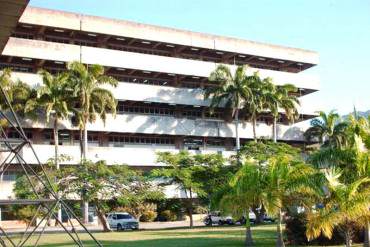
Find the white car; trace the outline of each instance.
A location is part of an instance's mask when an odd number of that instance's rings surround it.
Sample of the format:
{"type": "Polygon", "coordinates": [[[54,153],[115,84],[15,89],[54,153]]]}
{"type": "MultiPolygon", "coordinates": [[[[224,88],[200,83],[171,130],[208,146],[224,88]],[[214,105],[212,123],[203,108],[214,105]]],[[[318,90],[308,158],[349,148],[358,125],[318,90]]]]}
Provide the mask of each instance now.
{"type": "Polygon", "coordinates": [[[109,213],[107,216],[108,223],[112,229],[117,229],[117,231],[129,229],[136,230],[140,229],[139,228],[139,224],[138,220],[128,213],[122,212],[111,212],[113,213],[109,213]]]}
{"type": "MultiPolygon", "coordinates": [[[[245,223],[245,217],[243,216],[242,218],[235,221],[232,216],[222,216],[220,212],[216,211],[217,212],[212,212],[206,216],[203,220],[204,224],[208,226],[212,226],[214,224],[222,225],[227,224],[227,225],[240,224],[244,225],[245,223]]],[[[256,218],[255,214],[253,212],[249,212],[249,217],[251,222],[254,223],[254,222],[256,218]]]]}

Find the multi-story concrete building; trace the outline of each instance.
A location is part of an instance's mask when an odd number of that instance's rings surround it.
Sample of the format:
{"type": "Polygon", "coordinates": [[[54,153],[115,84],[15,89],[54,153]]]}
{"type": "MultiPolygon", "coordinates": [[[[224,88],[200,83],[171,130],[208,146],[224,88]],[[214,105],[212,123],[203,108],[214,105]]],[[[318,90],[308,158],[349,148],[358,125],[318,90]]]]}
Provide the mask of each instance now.
{"type": "MultiPolygon", "coordinates": [[[[66,63],[75,60],[88,64],[99,64],[104,66],[108,75],[115,77],[119,81],[119,85],[113,92],[118,101],[117,114],[115,118],[109,116],[105,126],[100,120],[88,125],[88,158],[92,160],[106,160],[109,164],[122,163],[142,168],[149,168],[160,165],[155,162],[157,151],[170,151],[174,152],[184,149],[199,153],[208,153],[219,152],[226,156],[232,154],[235,146],[235,132],[233,123],[224,121],[225,111],[221,108],[210,114],[208,101],[203,100],[202,90],[213,86],[207,78],[220,62],[234,68],[238,65],[249,64],[251,72],[258,70],[262,77],[272,77],[276,84],[292,83],[299,88],[299,96],[307,95],[318,90],[318,77],[302,72],[318,63],[318,53],[311,51],[267,44],[233,38],[225,37],[106,18],[32,7],[27,7],[11,35],[0,57],[0,69],[10,67],[14,72],[14,78],[33,85],[41,84],[41,78],[35,73],[42,68],[54,73],[65,70],[66,63]]],[[[23,120],[23,124],[42,162],[52,158],[53,150],[52,126],[42,121],[23,120]]],[[[60,128],[60,152],[73,158],[66,164],[76,164],[80,158],[78,145],[79,131],[72,121],[64,121],[60,128]]],[[[298,144],[303,142],[303,130],[296,126],[290,126],[282,112],[278,127],[278,140],[298,144]]],[[[271,119],[268,115],[258,118],[257,136],[271,138],[272,132],[271,119]]],[[[238,126],[242,144],[252,138],[252,128],[250,122],[244,121],[238,126]]],[[[312,111],[305,110],[305,101],[302,96],[299,122],[314,117],[312,111]]],[[[23,148],[22,155],[30,163],[34,162],[30,150],[23,148]]],[[[11,194],[11,185],[7,190],[2,189],[0,196],[4,198],[11,194]]],[[[10,171],[2,180],[14,180],[14,174],[10,171]]],[[[13,138],[17,138],[17,133],[9,133],[13,138]]]]}

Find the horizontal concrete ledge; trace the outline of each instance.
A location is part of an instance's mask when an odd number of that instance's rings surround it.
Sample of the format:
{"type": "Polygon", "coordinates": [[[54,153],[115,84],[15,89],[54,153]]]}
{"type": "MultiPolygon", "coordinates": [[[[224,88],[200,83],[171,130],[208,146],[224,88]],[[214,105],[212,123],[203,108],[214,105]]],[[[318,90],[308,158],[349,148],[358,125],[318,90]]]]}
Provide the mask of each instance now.
{"type": "Polygon", "coordinates": [[[80,30],[88,32],[113,35],[174,44],[195,47],[218,50],[264,57],[280,59],[312,64],[318,64],[319,60],[318,53],[313,51],[263,43],[241,39],[208,34],[152,25],[145,24],[128,21],[107,18],[54,10],[32,7],[28,6],[20,21],[21,23],[37,25],[46,25],[51,27],[62,28],[73,30],[80,30]]]}

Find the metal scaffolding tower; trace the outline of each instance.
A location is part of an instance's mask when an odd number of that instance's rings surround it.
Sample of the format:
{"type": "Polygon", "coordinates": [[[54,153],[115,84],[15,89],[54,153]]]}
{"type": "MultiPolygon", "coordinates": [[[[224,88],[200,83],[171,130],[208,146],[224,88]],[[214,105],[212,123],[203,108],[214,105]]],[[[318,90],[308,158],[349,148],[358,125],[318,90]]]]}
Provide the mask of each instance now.
{"type": "Polygon", "coordinates": [[[5,247],[11,246],[14,247],[20,247],[26,245],[38,246],[39,241],[45,232],[46,224],[50,219],[55,219],[58,224],[77,246],[84,247],[84,242],[80,238],[76,227],[79,227],[81,231],[87,233],[89,237],[89,246],[91,246],[91,242],[97,246],[103,246],[85,226],[63,199],[59,198],[58,194],[52,185],[51,181],[46,172],[45,167],[40,161],[31,143],[28,139],[12,106],[6,93],[0,84],[0,98],[2,107],[0,107],[0,120],[3,121],[0,125],[0,176],[2,177],[5,171],[16,164],[21,167],[22,173],[26,178],[33,193],[35,199],[18,199],[0,200],[0,205],[19,205],[23,206],[32,205],[36,208],[36,212],[24,231],[17,234],[10,234],[6,232],[4,228],[0,226],[0,246],[5,247]],[[36,166],[27,163],[21,154],[23,147],[29,147],[36,161],[36,166]],[[64,225],[58,218],[56,214],[56,209],[60,206],[64,211],[67,216],[69,226],[64,225]],[[4,127],[13,129],[20,137],[18,140],[8,138],[7,133],[4,127]],[[43,198],[40,191],[48,195],[48,198],[43,198]]]}

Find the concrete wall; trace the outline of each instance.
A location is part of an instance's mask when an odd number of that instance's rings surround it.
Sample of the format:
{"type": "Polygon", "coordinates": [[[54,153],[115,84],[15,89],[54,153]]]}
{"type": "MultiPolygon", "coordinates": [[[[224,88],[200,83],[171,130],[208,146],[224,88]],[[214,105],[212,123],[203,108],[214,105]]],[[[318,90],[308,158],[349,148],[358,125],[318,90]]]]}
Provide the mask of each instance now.
{"type": "MultiPolygon", "coordinates": [[[[156,134],[173,135],[196,136],[221,137],[235,137],[235,128],[233,123],[226,123],[222,121],[197,119],[190,119],[162,116],[143,115],[133,114],[118,114],[115,119],[110,115],[107,116],[107,120],[105,124],[99,119],[94,123],[90,124],[87,127],[89,131],[109,132],[128,133],[156,134]]],[[[290,126],[282,125],[278,125],[277,135],[279,140],[292,140],[296,141],[303,140],[303,134],[304,130],[300,127],[294,125],[290,126]]],[[[264,123],[257,123],[257,136],[263,138],[271,138],[272,134],[272,126],[264,123]]],[[[25,128],[52,128],[52,123],[46,123],[43,121],[24,120],[22,124],[25,128]]],[[[252,127],[250,123],[244,122],[239,125],[239,136],[242,138],[253,138],[252,127]]],[[[59,127],[61,129],[77,129],[68,121],[63,121],[59,127]]]]}
{"type": "MultiPolygon", "coordinates": [[[[12,37],[3,51],[3,55],[40,59],[62,61],[66,62],[79,60],[81,51],[81,58],[83,63],[94,64],[100,64],[105,66],[126,68],[130,69],[147,70],[164,73],[189,75],[201,77],[208,77],[213,70],[217,67],[217,64],[212,62],[200,61],[162,56],[121,51],[92,47],[88,47],[82,46],[80,51],[80,46],[76,45],[55,43],[46,41],[32,40],[17,38],[12,37]]],[[[290,83],[295,85],[299,88],[314,89],[319,90],[319,80],[317,76],[305,73],[292,73],[260,69],[252,69],[248,70],[250,74],[258,70],[262,78],[271,77],[276,84],[279,85],[290,83]]],[[[237,67],[229,65],[233,71],[237,67]]]]}
{"type": "Polygon", "coordinates": [[[305,63],[317,64],[319,59],[318,54],[312,51],[275,45],[233,38],[175,29],[126,21],[93,16],[83,15],[55,10],[42,9],[28,6],[20,21],[22,23],[38,25],[43,25],[74,30],[82,30],[88,32],[106,34],[140,39],[189,46],[226,51],[245,54],[294,61],[305,63]]]}
{"type": "MultiPolygon", "coordinates": [[[[209,100],[204,100],[203,95],[203,90],[199,88],[193,89],[169,87],[167,86],[150,85],[124,82],[120,82],[117,88],[111,89],[116,99],[121,100],[144,101],[160,103],[168,103],[188,105],[209,106],[210,104],[209,100]]],[[[42,85],[42,79],[38,74],[14,72],[12,75],[14,80],[20,79],[20,80],[33,86],[42,85]]],[[[315,115],[315,111],[318,109],[307,102],[306,97],[300,97],[301,104],[298,108],[300,113],[304,114],[315,115]]]]}

